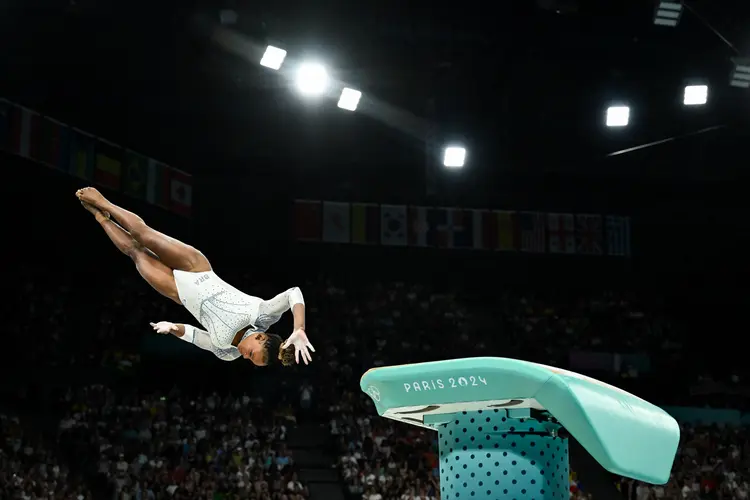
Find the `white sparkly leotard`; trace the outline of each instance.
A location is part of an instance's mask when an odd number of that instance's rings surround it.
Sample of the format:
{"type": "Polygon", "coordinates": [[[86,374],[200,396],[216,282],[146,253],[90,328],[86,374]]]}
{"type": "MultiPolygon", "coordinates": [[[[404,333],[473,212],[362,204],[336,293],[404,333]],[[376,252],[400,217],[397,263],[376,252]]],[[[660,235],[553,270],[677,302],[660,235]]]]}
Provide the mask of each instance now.
{"type": "Polygon", "coordinates": [[[219,359],[232,360],[241,357],[238,349],[231,344],[238,330],[249,327],[249,332],[264,332],[279,320],[284,313],[298,303],[305,304],[300,288],[294,287],[269,300],[265,300],[243,293],[222,280],[212,271],[196,273],[173,270],[179,296],[183,305],[206,330],[202,330],[186,325],[186,334],[183,339],[191,342],[206,350],[211,350],[219,359]]]}

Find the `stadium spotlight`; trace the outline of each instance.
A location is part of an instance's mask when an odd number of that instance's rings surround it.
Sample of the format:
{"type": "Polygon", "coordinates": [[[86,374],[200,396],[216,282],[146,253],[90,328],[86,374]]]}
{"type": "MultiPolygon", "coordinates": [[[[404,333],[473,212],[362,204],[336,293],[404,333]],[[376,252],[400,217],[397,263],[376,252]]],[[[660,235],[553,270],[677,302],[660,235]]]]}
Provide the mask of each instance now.
{"type": "Polygon", "coordinates": [[[674,1],[658,1],[654,17],[654,24],[659,26],[676,27],[680,20],[683,9],[683,5],[681,0],[674,1]]]}
{"type": "Polygon", "coordinates": [[[685,87],[684,92],[684,99],[683,101],[684,105],[688,106],[705,105],[707,102],[708,90],[708,86],[704,85],[690,85],[685,87]]]}
{"type": "Polygon", "coordinates": [[[260,62],[262,66],[275,70],[279,70],[282,65],[287,53],[285,50],[269,45],[266,50],[260,62]]]}
{"type": "Polygon", "coordinates": [[[607,109],[606,118],[606,127],[623,127],[627,126],[629,122],[630,108],[626,106],[611,106],[607,109]]]}
{"type": "Polygon", "coordinates": [[[443,162],[443,166],[450,168],[459,168],[463,167],[465,162],[466,152],[465,148],[457,146],[449,146],[444,149],[443,162]]]}
{"type": "Polygon", "coordinates": [[[739,88],[750,88],[750,58],[733,58],[733,60],[735,67],[732,73],[731,78],[730,85],[739,88]]]}
{"type": "Polygon", "coordinates": [[[338,107],[347,110],[351,111],[355,111],[361,98],[362,92],[349,88],[344,88],[341,93],[340,98],[338,102],[338,107]]]}
{"type": "Polygon", "coordinates": [[[298,90],[304,95],[310,96],[321,95],[327,91],[329,84],[329,78],[326,70],[322,65],[315,63],[303,63],[298,69],[296,77],[296,82],[298,90]]]}

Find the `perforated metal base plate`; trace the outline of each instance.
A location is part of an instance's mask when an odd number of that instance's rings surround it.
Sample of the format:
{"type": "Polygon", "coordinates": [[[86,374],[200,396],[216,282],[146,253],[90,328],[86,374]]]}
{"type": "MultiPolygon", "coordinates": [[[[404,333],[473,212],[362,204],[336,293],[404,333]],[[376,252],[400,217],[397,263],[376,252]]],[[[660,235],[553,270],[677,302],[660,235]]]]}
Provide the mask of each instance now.
{"type": "Polygon", "coordinates": [[[438,428],[442,498],[446,500],[453,499],[496,499],[501,500],[524,499],[546,499],[567,500],[569,496],[568,440],[552,436],[548,430],[549,426],[530,418],[512,418],[507,411],[482,411],[457,413],[453,421],[438,428]]]}

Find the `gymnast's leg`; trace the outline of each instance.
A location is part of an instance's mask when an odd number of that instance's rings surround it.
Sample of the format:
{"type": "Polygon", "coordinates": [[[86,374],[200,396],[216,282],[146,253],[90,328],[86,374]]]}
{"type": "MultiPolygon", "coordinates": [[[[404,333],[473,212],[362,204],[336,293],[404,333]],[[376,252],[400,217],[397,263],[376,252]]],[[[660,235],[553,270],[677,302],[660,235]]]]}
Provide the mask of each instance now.
{"type": "Polygon", "coordinates": [[[157,231],[150,227],[137,215],[111,203],[95,188],[87,187],[77,191],[76,196],[82,201],[98,209],[102,212],[107,213],[124,228],[137,243],[151,251],[169,268],[189,272],[203,272],[212,270],[210,264],[204,255],[196,249],[182,242],[157,231]]]}
{"type": "Polygon", "coordinates": [[[180,304],[180,301],[172,270],[162,262],[149,255],[146,250],[135,241],[128,232],[111,220],[97,208],[82,202],[82,204],[89,212],[93,214],[111,240],[119,250],[133,260],[139,273],[156,291],[180,304]]]}

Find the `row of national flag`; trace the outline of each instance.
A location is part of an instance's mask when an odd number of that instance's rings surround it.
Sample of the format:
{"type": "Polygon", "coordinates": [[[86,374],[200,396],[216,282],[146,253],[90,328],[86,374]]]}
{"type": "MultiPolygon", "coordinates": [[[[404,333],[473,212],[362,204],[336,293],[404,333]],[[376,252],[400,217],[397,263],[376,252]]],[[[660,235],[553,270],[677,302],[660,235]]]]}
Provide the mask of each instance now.
{"type": "Polygon", "coordinates": [[[8,101],[0,98],[0,149],[41,163],[102,187],[121,192],[184,216],[190,216],[192,205],[192,177],[163,163],[112,143],[8,101]]]}
{"type": "Polygon", "coordinates": [[[595,214],[548,213],[525,211],[507,211],[333,202],[310,200],[296,200],[294,206],[294,236],[299,241],[308,241],[373,245],[427,247],[505,251],[514,252],[590,255],[630,256],[630,218],[621,216],[604,216],[595,214]]]}

